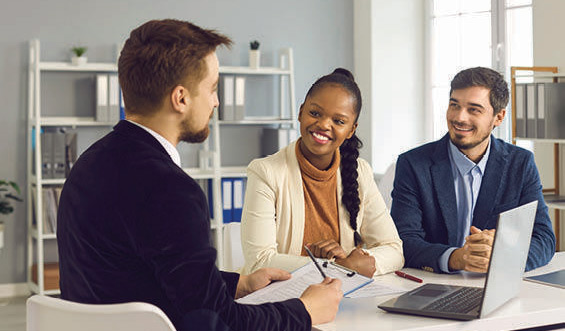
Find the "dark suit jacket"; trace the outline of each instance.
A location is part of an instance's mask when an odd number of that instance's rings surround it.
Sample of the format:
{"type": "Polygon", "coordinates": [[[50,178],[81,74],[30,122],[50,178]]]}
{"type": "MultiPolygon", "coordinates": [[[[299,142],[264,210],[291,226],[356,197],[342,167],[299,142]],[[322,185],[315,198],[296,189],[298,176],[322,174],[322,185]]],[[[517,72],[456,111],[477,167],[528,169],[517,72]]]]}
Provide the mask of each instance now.
{"type": "Polygon", "coordinates": [[[113,131],[86,150],[73,167],[65,183],[60,202],[57,231],[60,265],[61,298],[82,303],[115,303],[137,301],[152,303],[164,311],[179,330],[189,326],[192,331],[227,325],[231,330],[309,330],[311,326],[310,316],[299,299],[255,306],[235,304],[234,299],[239,274],[219,272],[215,264],[216,252],[211,243],[208,205],[204,194],[198,184],[173,162],[161,144],[146,131],[132,123],[121,121],[113,131]]]}
{"type": "MultiPolygon", "coordinates": [[[[457,247],[456,239],[459,229],[454,185],[448,151],[449,136],[447,135],[438,141],[427,144],[400,155],[396,166],[391,213],[403,242],[406,267],[421,268],[429,271],[440,272],[438,260],[444,251],[450,247],[457,247]]],[[[491,136],[491,148],[471,223],[479,229],[495,229],[498,215],[502,212],[538,199],[538,204],[526,270],[533,269],[548,263],[555,252],[555,238],[545,202],[543,198],[539,176],[532,153],[491,136]]]]}

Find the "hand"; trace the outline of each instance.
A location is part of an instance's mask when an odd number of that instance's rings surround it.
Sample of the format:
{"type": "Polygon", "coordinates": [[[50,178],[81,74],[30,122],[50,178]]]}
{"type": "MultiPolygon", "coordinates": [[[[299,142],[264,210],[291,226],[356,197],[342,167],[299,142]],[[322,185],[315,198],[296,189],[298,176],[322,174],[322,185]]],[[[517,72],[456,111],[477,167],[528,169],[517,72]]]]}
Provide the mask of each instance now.
{"type": "Polygon", "coordinates": [[[334,258],[339,259],[337,258],[343,259],[347,257],[347,255],[339,243],[332,239],[328,239],[324,240],[311,244],[307,245],[315,257],[329,259],[334,258]]]}
{"type": "Polygon", "coordinates": [[[371,278],[374,274],[376,270],[375,263],[375,258],[363,250],[359,248],[355,248],[349,255],[346,259],[336,259],[335,262],[345,267],[355,271],[364,276],[371,278]]]}
{"type": "Polygon", "coordinates": [[[282,280],[286,280],[290,278],[291,274],[286,271],[280,269],[272,268],[262,268],[248,275],[241,275],[237,285],[235,298],[237,299],[264,287],[271,283],[273,281],[282,280]]]}
{"type": "Polygon", "coordinates": [[[343,292],[341,290],[341,281],[338,279],[333,279],[326,277],[322,282],[322,283],[311,285],[303,292],[300,298],[311,317],[312,325],[327,323],[333,321],[337,313],[340,301],[343,296],[343,292]]]}
{"type": "Polygon", "coordinates": [[[482,273],[486,273],[488,269],[491,254],[495,231],[494,229],[484,230],[482,231],[472,225],[470,229],[471,234],[466,239],[465,245],[461,248],[455,250],[451,255],[449,259],[449,268],[452,270],[463,270],[482,273]]]}

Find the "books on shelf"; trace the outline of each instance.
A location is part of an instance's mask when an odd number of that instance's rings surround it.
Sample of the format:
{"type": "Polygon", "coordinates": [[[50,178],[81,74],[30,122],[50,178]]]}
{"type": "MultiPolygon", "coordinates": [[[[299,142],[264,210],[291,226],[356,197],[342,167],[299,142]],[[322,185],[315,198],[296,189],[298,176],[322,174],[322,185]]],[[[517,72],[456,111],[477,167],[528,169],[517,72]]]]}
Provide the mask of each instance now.
{"type": "MultiPolygon", "coordinates": [[[[40,134],[41,148],[41,161],[42,179],[61,179],[66,178],[72,166],[77,161],[77,135],[76,131],[58,128],[56,129],[48,129],[42,130],[40,134]]],[[[36,148],[34,143],[32,148],[36,148]]]]}
{"type": "Polygon", "coordinates": [[[528,83],[524,84],[516,84],[516,137],[535,139],[565,139],[565,99],[565,83],[528,83]]]}
{"type": "MultiPolygon", "coordinates": [[[[222,178],[221,183],[222,195],[221,193],[222,200],[221,204],[222,208],[222,223],[241,222],[242,212],[245,192],[246,180],[245,178],[222,178]]],[[[214,218],[213,180],[208,178],[207,196],[211,218],[214,218]]]]}
{"type": "Polygon", "coordinates": [[[121,118],[121,100],[124,99],[120,97],[121,91],[117,74],[97,74],[96,77],[96,121],[103,122],[117,123],[121,118]]]}
{"type": "MultiPolygon", "coordinates": [[[[41,221],[43,230],[43,234],[51,234],[56,233],[57,227],[57,214],[59,199],[62,191],[62,187],[44,187],[42,190],[41,221]]],[[[38,216],[36,208],[37,190],[36,186],[32,186],[32,204],[33,220],[33,224],[37,225],[38,216]]]]}

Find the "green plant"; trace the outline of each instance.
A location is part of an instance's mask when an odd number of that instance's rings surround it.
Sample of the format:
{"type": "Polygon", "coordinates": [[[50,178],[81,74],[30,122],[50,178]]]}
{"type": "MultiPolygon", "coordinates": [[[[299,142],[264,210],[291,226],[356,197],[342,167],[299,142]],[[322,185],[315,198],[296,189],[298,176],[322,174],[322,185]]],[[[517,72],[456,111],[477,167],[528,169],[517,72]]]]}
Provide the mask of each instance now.
{"type": "Polygon", "coordinates": [[[0,180],[0,214],[8,215],[14,211],[14,207],[10,204],[11,200],[17,201],[21,202],[23,200],[18,196],[21,194],[19,186],[14,182],[10,181],[0,180]]]}
{"type": "Polygon", "coordinates": [[[260,45],[260,43],[256,40],[250,42],[250,49],[253,50],[258,50],[260,45]]]}
{"type": "Polygon", "coordinates": [[[77,57],[81,57],[82,55],[86,53],[88,47],[78,46],[76,47],[71,48],[71,50],[77,57]]]}

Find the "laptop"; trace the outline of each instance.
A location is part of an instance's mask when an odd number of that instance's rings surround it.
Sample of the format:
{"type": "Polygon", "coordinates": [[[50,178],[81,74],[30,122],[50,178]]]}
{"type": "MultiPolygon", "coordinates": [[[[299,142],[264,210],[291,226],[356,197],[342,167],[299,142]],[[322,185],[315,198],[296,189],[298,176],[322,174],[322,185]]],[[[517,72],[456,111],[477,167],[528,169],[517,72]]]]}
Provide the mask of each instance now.
{"type": "Polygon", "coordinates": [[[429,283],[382,303],[377,307],[390,312],[462,320],[470,320],[484,317],[517,295],[519,291],[527,259],[536,211],[538,201],[534,201],[499,214],[493,246],[484,288],[448,285],[429,283]]]}

